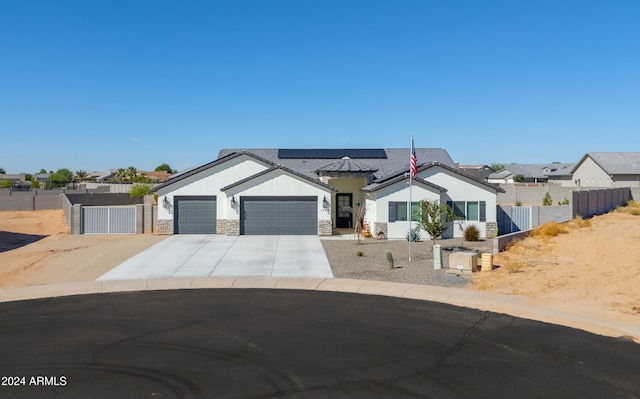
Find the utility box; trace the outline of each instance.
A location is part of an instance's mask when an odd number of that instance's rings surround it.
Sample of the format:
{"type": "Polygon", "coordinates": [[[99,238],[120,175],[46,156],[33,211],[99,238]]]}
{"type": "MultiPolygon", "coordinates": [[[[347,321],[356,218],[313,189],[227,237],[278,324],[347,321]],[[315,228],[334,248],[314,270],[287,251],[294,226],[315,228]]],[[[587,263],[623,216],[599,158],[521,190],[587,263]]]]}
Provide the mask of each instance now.
{"type": "Polygon", "coordinates": [[[449,267],[447,273],[453,273],[457,274],[464,273],[472,273],[478,271],[478,258],[477,253],[473,252],[453,252],[449,257],[449,267]]]}

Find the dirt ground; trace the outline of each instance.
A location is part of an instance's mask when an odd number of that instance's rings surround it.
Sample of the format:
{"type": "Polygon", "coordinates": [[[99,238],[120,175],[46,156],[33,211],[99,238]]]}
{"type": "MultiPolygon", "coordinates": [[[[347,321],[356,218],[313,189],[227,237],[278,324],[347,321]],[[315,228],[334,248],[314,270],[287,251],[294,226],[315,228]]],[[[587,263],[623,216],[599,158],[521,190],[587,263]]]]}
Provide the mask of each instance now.
{"type": "Polygon", "coordinates": [[[537,303],[553,309],[631,324],[640,323],[640,238],[640,206],[595,217],[580,223],[576,220],[569,223],[566,232],[552,237],[544,233],[537,237],[529,237],[494,257],[494,263],[500,268],[488,273],[475,273],[473,280],[473,288],[533,298],[537,303]]]}
{"type": "Polygon", "coordinates": [[[69,235],[62,210],[50,211],[0,212],[0,288],[72,282],[92,281],[129,258],[165,238],[167,236],[149,235],[69,235]]]}
{"type": "MultiPolygon", "coordinates": [[[[588,226],[580,227],[574,223],[567,233],[552,237],[531,237],[515,245],[509,250],[495,256],[494,262],[499,268],[487,273],[479,272],[474,275],[468,288],[524,296],[550,308],[631,324],[640,324],[640,217],[627,211],[610,213],[590,219],[588,226]]],[[[69,282],[92,281],[132,256],[167,237],[155,235],[68,235],[62,211],[38,211],[34,212],[0,212],[0,288],[69,282]]],[[[365,257],[383,258],[381,254],[375,257],[370,248],[365,248],[365,257]]],[[[416,257],[421,252],[416,244],[416,257]]]]}

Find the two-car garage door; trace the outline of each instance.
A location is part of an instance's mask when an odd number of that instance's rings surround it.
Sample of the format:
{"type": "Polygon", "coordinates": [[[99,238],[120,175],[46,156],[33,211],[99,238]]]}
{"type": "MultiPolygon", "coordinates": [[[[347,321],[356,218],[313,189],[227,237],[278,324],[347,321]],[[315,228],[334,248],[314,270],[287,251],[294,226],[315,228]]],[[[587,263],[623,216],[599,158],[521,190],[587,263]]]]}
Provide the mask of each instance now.
{"type": "Polygon", "coordinates": [[[241,197],[240,204],[241,217],[240,234],[245,235],[318,235],[318,218],[317,197],[305,197],[297,196],[291,197],[275,196],[273,197],[241,197]]]}

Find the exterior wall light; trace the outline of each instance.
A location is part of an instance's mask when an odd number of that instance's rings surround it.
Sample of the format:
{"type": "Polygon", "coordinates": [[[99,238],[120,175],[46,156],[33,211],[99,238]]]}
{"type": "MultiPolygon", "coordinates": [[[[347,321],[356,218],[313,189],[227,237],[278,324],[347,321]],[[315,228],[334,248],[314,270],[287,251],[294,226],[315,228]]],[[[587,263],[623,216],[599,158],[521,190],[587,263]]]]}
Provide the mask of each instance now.
{"type": "Polygon", "coordinates": [[[169,214],[172,214],[173,212],[173,207],[166,195],[165,195],[162,202],[164,210],[165,208],[169,214]]]}
{"type": "Polygon", "coordinates": [[[231,203],[232,207],[237,207],[238,203],[235,197],[236,196],[232,196],[231,203]]]}
{"type": "Polygon", "coordinates": [[[326,195],[325,195],[323,199],[323,209],[329,211],[331,207],[330,201],[328,199],[326,195]]]}

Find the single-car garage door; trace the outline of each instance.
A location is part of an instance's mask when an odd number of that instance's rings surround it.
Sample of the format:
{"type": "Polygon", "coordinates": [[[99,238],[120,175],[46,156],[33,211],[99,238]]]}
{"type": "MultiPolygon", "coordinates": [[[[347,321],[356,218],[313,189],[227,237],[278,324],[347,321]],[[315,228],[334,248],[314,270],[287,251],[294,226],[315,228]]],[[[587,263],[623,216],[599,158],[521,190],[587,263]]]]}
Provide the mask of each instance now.
{"type": "Polygon", "coordinates": [[[175,210],[174,217],[174,234],[216,234],[216,196],[175,196],[174,201],[175,210]]]}
{"type": "Polygon", "coordinates": [[[241,197],[241,234],[246,235],[318,235],[318,220],[317,197],[241,197]]]}

